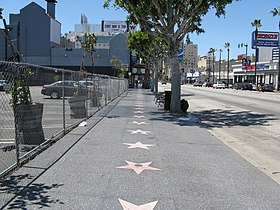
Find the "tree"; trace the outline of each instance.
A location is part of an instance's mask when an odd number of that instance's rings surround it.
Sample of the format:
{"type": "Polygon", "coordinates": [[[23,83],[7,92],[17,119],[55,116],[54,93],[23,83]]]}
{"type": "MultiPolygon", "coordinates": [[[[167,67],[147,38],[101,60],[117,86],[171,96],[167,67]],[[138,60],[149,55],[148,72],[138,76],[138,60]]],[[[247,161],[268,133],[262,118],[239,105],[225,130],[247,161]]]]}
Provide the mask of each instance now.
{"type": "Polygon", "coordinates": [[[117,70],[118,77],[123,78],[124,78],[124,68],[122,64],[121,60],[119,60],[117,56],[113,55],[110,61],[110,62],[113,66],[114,72],[114,76],[116,76],[115,70],[116,72],[117,70]]]}
{"type": "Polygon", "coordinates": [[[255,64],[254,79],[256,81],[254,81],[256,85],[258,85],[257,76],[256,71],[257,73],[257,51],[258,53],[257,44],[257,40],[258,28],[262,26],[260,18],[259,20],[257,19],[256,19],[252,22],[251,23],[251,24],[254,28],[255,26],[255,35],[254,33],[255,37],[254,39],[255,51],[255,64]]]}
{"type": "Polygon", "coordinates": [[[163,57],[163,54],[165,50],[166,45],[162,39],[153,37],[148,34],[141,31],[136,31],[134,32],[129,34],[128,39],[128,46],[130,50],[132,50],[136,51],[137,56],[143,59],[147,65],[146,66],[148,70],[149,68],[149,63],[153,63],[153,69],[152,73],[153,85],[152,90],[156,92],[158,92],[158,61],[160,57],[163,57]]]}
{"type": "Polygon", "coordinates": [[[95,51],[94,46],[96,43],[96,36],[92,33],[93,34],[87,33],[86,32],[82,38],[78,36],[77,35],[77,40],[81,42],[81,46],[83,50],[82,55],[82,59],[80,67],[80,71],[83,72],[87,72],[87,71],[84,66],[84,64],[86,53],[90,53],[92,65],[92,73],[94,73],[94,53],[95,51]]]}
{"type": "MultiPolygon", "coordinates": [[[[278,58],[278,78],[277,87],[277,91],[279,91],[280,89],[280,45],[278,45],[279,47],[278,46],[279,51],[278,58]]],[[[280,16],[280,6],[279,4],[278,8],[274,8],[274,9],[269,12],[271,12],[273,16],[280,16]]],[[[279,22],[279,31],[280,29],[280,20],[279,22]]]]}
{"type": "Polygon", "coordinates": [[[280,14],[280,6],[279,4],[278,8],[274,8],[269,12],[274,16],[279,16],[280,14]]]}
{"type": "Polygon", "coordinates": [[[213,68],[212,70],[213,74],[212,72],[213,77],[212,80],[214,84],[214,80],[215,66],[215,52],[218,50],[214,48],[210,48],[209,53],[212,54],[213,64],[213,68]]]}
{"type": "MultiPolygon", "coordinates": [[[[181,112],[180,106],[181,88],[179,63],[177,55],[180,43],[188,32],[195,32],[199,33],[204,31],[201,27],[202,16],[206,15],[211,8],[216,8],[216,14],[218,17],[225,14],[225,6],[228,4],[233,2],[235,0],[171,0],[143,0],[139,1],[131,0],[114,0],[114,6],[126,10],[130,15],[130,20],[136,23],[138,23],[143,31],[154,37],[158,37],[164,40],[167,44],[167,51],[171,61],[172,86],[171,87],[172,94],[170,112],[181,112]]],[[[111,0],[105,0],[104,7],[109,7],[111,0]]]]}

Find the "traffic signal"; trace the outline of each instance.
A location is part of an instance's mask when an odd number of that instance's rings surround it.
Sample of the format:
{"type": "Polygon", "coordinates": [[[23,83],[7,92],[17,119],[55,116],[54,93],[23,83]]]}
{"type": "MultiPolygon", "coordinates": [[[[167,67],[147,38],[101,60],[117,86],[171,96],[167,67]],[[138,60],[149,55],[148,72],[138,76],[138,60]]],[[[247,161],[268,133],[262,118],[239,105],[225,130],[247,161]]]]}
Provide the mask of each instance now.
{"type": "Polygon", "coordinates": [[[3,19],[2,14],[3,8],[0,8],[0,19],[3,19]]]}

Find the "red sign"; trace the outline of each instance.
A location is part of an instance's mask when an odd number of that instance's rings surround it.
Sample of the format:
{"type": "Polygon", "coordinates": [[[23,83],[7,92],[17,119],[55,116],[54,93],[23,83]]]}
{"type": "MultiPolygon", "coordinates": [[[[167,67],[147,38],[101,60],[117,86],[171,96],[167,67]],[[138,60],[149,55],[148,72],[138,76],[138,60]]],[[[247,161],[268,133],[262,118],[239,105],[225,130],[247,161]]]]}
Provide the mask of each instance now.
{"type": "Polygon", "coordinates": [[[255,70],[255,65],[247,65],[242,68],[245,70],[255,70]]]}

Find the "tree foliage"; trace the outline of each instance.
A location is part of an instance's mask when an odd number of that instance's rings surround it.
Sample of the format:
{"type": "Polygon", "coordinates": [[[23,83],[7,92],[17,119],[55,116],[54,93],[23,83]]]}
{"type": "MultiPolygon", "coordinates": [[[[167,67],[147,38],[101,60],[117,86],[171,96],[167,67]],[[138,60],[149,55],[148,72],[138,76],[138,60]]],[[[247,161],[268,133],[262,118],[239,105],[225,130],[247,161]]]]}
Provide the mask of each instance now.
{"type": "Polygon", "coordinates": [[[274,8],[269,12],[274,16],[280,16],[280,6],[279,4],[278,8],[274,8]]]}
{"type": "MultiPolygon", "coordinates": [[[[158,37],[166,42],[168,49],[167,51],[171,61],[172,84],[171,89],[172,93],[171,102],[171,112],[180,112],[180,94],[181,89],[180,84],[180,76],[179,63],[177,55],[180,42],[182,41],[187,33],[194,32],[200,33],[204,31],[201,27],[202,18],[210,9],[214,8],[218,17],[225,14],[225,9],[226,5],[231,3],[235,0],[113,0],[113,6],[126,10],[129,14],[130,21],[139,24],[142,30],[146,33],[154,37],[158,37]]],[[[104,7],[108,7],[112,0],[105,0],[104,7]]]]}

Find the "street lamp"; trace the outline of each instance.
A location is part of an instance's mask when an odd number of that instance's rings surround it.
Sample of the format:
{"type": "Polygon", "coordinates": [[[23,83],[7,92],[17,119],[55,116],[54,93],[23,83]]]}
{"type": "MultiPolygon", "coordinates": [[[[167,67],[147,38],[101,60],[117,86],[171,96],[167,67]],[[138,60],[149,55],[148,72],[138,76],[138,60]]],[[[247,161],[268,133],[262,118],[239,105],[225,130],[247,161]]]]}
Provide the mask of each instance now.
{"type": "Polygon", "coordinates": [[[254,41],[255,51],[255,67],[254,78],[256,86],[258,85],[257,76],[257,64],[258,54],[257,56],[258,52],[257,45],[257,40],[258,28],[262,26],[261,24],[261,20],[259,19],[260,20],[255,19],[252,23],[251,21],[251,25],[254,27],[255,27],[254,41]]]}
{"type": "Polygon", "coordinates": [[[219,54],[220,52],[219,57],[219,82],[220,80],[221,66],[221,57],[222,49],[219,49],[219,54]]]}
{"type": "Polygon", "coordinates": [[[228,42],[226,42],[224,47],[227,49],[228,54],[228,58],[227,71],[227,85],[229,88],[229,57],[230,47],[230,43],[228,42]]]}
{"type": "Polygon", "coordinates": [[[248,44],[240,43],[239,45],[238,43],[238,48],[242,48],[245,47],[245,58],[247,59],[248,48],[248,44]]]}

